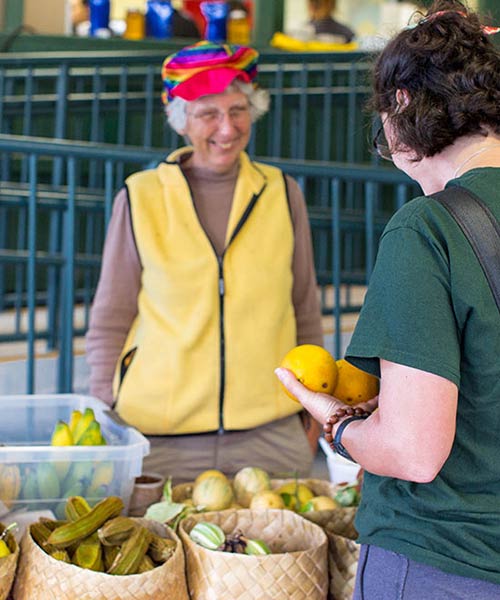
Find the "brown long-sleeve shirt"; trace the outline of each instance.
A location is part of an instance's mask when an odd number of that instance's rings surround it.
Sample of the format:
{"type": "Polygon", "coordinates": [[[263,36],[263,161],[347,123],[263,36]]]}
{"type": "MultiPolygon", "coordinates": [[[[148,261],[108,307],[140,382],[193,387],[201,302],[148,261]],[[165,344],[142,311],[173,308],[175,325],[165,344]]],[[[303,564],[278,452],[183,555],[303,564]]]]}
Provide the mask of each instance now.
{"type": "MultiPolygon", "coordinates": [[[[90,393],[111,405],[113,404],[112,383],[115,367],[130,328],[138,310],[137,300],[141,285],[141,275],[142,269],[134,240],[126,188],[123,188],[116,196],[104,246],[100,278],[91,311],[89,328],[86,339],[87,361],[90,367],[90,393]]],[[[292,296],[297,326],[297,343],[323,344],[321,317],[313,258],[310,227],[303,195],[296,181],[287,176],[287,180],[295,240],[295,246],[292,266],[294,279],[292,296]]],[[[203,169],[183,165],[182,168],[191,190],[194,204],[201,224],[219,256],[224,248],[226,230],[238,172],[237,166],[228,174],[219,174],[203,169]]]]}

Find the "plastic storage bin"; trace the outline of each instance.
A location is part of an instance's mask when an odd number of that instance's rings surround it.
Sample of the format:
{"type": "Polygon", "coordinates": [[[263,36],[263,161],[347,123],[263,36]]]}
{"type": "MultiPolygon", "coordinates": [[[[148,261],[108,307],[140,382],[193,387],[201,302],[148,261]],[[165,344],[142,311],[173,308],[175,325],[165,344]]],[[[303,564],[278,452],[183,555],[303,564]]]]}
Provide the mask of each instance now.
{"type": "Polygon", "coordinates": [[[83,495],[91,505],[107,496],[114,495],[121,497],[127,509],[133,488],[135,477],[141,474],[143,457],[149,453],[150,445],[148,440],[135,429],[127,425],[101,401],[91,397],[71,394],[57,395],[36,395],[0,396],[0,511],[30,511],[51,510],[58,519],[64,516],[64,506],[66,498],[72,495],[83,495]],[[82,411],[88,407],[93,409],[107,443],[100,446],[51,446],[50,442],[54,427],[58,420],[69,422],[71,413],[75,409],[82,411]]]}

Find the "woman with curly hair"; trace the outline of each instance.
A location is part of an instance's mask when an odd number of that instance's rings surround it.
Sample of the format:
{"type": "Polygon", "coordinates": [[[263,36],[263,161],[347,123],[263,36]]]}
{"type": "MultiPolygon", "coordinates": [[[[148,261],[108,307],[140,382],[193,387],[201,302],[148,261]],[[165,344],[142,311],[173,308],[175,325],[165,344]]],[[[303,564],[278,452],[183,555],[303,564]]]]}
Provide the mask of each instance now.
{"type": "Polygon", "coordinates": [[[416,26],[403,30],[386,46],[375,64],[373,105],[384,123],[375,142],[379,152],[421,185],[425,195],[412,200],[395,214],[382,235],[376,265],[346,359],[358,367],[380,377],[380,394],[353,414],[331,396],[309,392],[286,370],[276,370],[279,378],[313,416],[324,424],[325,436],[337,452],[356,461],[366,470],[356,524],[362,546],[355,593],[355,600],[447,600],[453,598],[500,599],[500,314],[486,277],[469,242],[447,209],[431,195],[446,189],[450,201],[457,200],[461,188],[476,195],[489,210],[493,222],[500,220],[500,55],[489,37],[499,29],[486,26],[458,0],[437,0],[416,26]]]}

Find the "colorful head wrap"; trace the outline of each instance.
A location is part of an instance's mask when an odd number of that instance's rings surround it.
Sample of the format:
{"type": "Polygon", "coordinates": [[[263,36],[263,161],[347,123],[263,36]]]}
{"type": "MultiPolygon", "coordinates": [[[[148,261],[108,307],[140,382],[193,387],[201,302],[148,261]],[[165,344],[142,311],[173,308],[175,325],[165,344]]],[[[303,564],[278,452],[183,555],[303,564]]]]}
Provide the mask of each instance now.
{"type": "Polygon", "coordinates": [[[223,92],[236,77],[250,83],[256,77],[257,69],[258,52],[250,47],[226,44],[222,45],[206,41],[202,41],[190,46],[186,47],[166,58],[162,66],[162,78],[164,89],[162,100],[166,104],[174,98],[179,97],[191,101],[208,94],[215,94],[223,92]]]}

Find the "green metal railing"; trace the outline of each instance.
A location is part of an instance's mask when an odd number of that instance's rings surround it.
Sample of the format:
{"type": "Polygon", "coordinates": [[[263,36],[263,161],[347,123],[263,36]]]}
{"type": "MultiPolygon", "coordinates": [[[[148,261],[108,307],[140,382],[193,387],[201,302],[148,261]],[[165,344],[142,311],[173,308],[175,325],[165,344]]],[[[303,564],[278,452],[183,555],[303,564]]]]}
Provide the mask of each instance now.
{"type": "MultiPolygon", "coordinates": [[[[165,123],[161,101],[160,67],[164,54],[156,51],[11,54],[0,56],[0,133],[141,147],[147,150],[176,148],[183,142],[165,123]]],[[[368,139],[371,119],[363,110],[367,93],[368,55],[359,53],[302,55],[279,52],[263,52],[258,80],[271,93],[271,111],[255,125],[248,149],[251,155],[274,159],[314,160],[350,162],[377,161],[370,153],[368,139]]],[[[54,200],[55,188],[60,196],[70,184],[67,167],[62,156],[40,161],[37,172],[40,193],[54,200]]],[[[81,199],[106,186],[104,165],[101,160],[90,158],[77,163],[74,183],[81,199]]],[[[23,273],[19,266],[8,269],[0,266],[0,308],[19,307],[26,303],[26,294],[22,288],[23,273]]],[[[24,247],[26,243],[25,223],[26,216],[23,212],[0,208],[0,247],[24,247]]],[[[102,245],[103,231],[95,208],[78,211],[78,242],[87,256],[102,245]]],[[[57,318],[58,293],[57,268],[48,265],[46,272],[38,275],[36,302],[48,307],[50,324],[57,318]]],[[[24,184],[24,195],[28,194],[29,162],[27,156],[14,162],[9,153],[0,152],[0,181],[15,182],[15,194],[21,194],[20,183],[24,184]]],[[[63,211],[51,208],[40,217],[40,238],[47,238],[49,251],[56,253],[62,244],[63,211]]],[[[346,264],[362,270],[365,255],[362,241],[357,243],[360,233],[354,231],[346,234],[346,264]]],[[[308,200],[311,205],[328,197],[328,180],[307,181],[308,200]]],[[[86,302],[97,275],[90,268],[77,281],[76,300],[86,302]]],[[[346,209],[359,210],[359,193],[354,182],[348,182],[343,191],[347,204],[346,209]]],[[[331,256],[330,242],[322,229],[316,246],[323,263],[331,256]]],[[[113,171],[113,188],[120,187],[126,174],[125,167],[119,163],[113,171]]],[[[50,326],[49,349],[57,346],[57,329],[50,326]]]]}
{"type": "MultiPolygon", "coordinates": [[[[35,340],[45,339],[58,352],[57,392],[71,391],[73,378],[73,338],[85,333],[90,305],[99,273],[102,242],[117,187],[117,172],[121,176],[155,164],[164,157],[164,152],[141,148],[6,135],[0,136],[0,152],[8,155],[14,171],[20,172],[22,164],[27,166],[24,180],[2,181],[0,185],[0,222],[10,223],[0,246],[0,273],[5,281],[13,277],[16,283],[12,308],[2,312],[13,315],[13,329],[0,335],[0,341],[26,340],[28,361],[26,392],[34,391],[35,340]],[[98,188],[82,186],[82,173],[87,173],[91,163],[103,174],[103,185],[98,188]],[[45,180],[46,168],[57,162],[64,176],[64,184],[55,184],[45,180]],[[35,326],[36,307],[40,303],[47,305],[48,318],[46,326],[35,326]],[[76,329],[74,319],[76,305],[83,307],[85,315],[84,325],[76,329]],[[27,317],[27,326],[22,325],[23,310],[27,317]],[[47,222],[51,227],[47,237],[47,222]]],[[[307,198],[315,248],[318,279],[321,289],[333,289],[333,304],[323,303],[323,313],[333,315],[335,326],[333,353],[340,356],[342,317],[350,312],[358,311],[360,307],[340,298],[341,285],[367,284],[375,258],[378,238],[383,227],[394,211],[416,193],[414,183],[396,169],[327,162],[274,159],[265,161],[280,167],[298,180],[307,198]],[[353,246],[360,251],[352,253],[353,246]]]]}
{"type": "MultiPolygon", "coordinates": [[[[161,101],[160,67],[165,54],[154,51],[131,52],[35,53],[0,55],[0,133],[39,136],[157,148],[179,146],[179,138],[165,123],[161,101]]],[[[249,152],[261,156],[314,160],[365,161],[370,159],[367,131],[370,118],[363,109],[368,91],[369,56],[363,53],[302,55],[276,52],[263,54],[259,70],[259,82],[272,96],[271,110],[256,125],[249,152]]],[[[3,158],[2,173],[8,171],[8,161],[3,158]]],[[[52,174],[56,183],[61,174],[56,169],[52,174]]]]}

